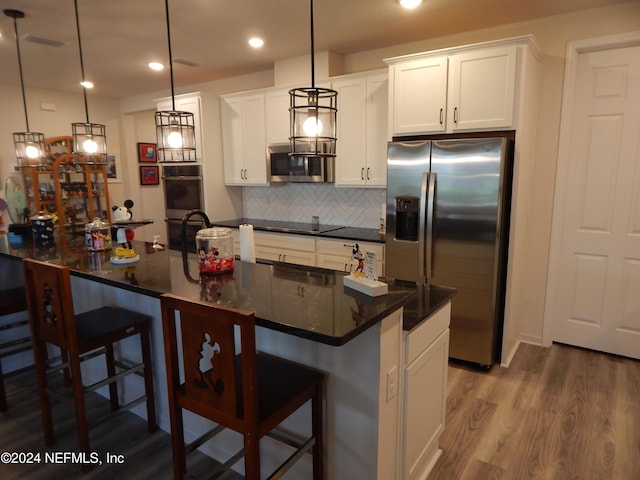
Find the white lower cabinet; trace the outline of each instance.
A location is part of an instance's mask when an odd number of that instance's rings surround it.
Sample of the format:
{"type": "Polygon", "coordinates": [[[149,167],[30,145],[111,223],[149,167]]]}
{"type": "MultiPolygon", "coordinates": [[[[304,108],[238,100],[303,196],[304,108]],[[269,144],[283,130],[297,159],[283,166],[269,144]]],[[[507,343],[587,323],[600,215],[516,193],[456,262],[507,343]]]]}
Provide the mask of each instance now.
{"type": "MultiPolygon", "coordinates": [[[[384,245],[380,243],[366,242],[358,242],[346,239],[337,239],[317,238],[301,235],[255,231],[254,236],[256,259],[283,262],[308,266],[315,266],[332,270],[351,272],[357,267],[357,261],[351,257],[357,242],[363,254],[369,251],[375,252],[377,261],[377,276],[384,276],[384,245]]],[[[235,255],[240,255],[239,229],[233,229],[235,255]]]]}
{"type": "Polygon", "coordinates": [[[402,478],[406,480],[425,480],[440,455],[439,440],[445,425],[447,373],[449,350],[449,328],[451,307],[449,302],[421,325],[414,330],[405,334],[404,398],[402,417],[402,478]]]}
{"type": "Polygon", "coordinates": [[[254,238],[256,258],[267,260],[310,266],[316,266],[316,252],[315,239],[299,235],[291,235],[278,233],[254,232],[254,238]]]}
{"type": "Polygon", "coordinates": [[[357,261],[351,258],[356,242],[362,252],[372,251],[376,253],[377,267],[378,276],[384,276],[384,245],[370,242],[357,242],[353,240],[341,239],[322,239],[318,238],[316,242],[317,248],[317,266],[324,268],[341,271],[350,272],[357,266],[357,261]]]}

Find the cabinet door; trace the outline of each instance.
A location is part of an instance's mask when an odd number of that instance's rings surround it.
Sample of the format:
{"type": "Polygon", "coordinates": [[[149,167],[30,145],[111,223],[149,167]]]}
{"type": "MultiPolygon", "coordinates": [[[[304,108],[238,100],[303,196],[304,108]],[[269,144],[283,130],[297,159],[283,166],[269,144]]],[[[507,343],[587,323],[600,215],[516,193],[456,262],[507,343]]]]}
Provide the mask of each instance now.
{"type": "Polygon", "coordinates": [[[289,92],[287,88],[286,90],[269,91],[265,95],[266,138],[267,145],[278,144],[285,144],[289,143],[290,127],[290,115],[289,111],[290,103],[289,92]]]}
{"type": "Polygon", "coordinates": [[[448,58],[444,56],[436,56],[395,64],[390,69],[392,134],[396,135],[441,132],[445,130],[445,122],[447,94],[447,80],[448,58]]]}
{"type": "Polygon", "coordinates": [[[243,155],[242,109],[241,97],[230,97],[221,99],[221,119],[222,137],[223,159],[225,184],[230,185],[239,185],[243,184],[243,171],[244,165],[242,161],[243,155]]]}
{"type": "Polygon", "coordinates": [[[260,94],[231,96],[223,98],[221,102],[221,115],[225,184],[230,185],[267,185],[264,101],[264,95],[260,94]]]}
{"type": "Polygon", "coordinates": [[[333,82],[333,87],[338,93],[339,106],[337,116],[336,173],[335,185],[352,186],[366,185],[367,106],[366,77],[357,77],[333,82]]]}
{"type": "Polygon", "coordinates": [[[412,362],[405,369],[405,391],[403,465],[404,473],[402,477],[408,480],[427,478],[427,470],[432,463],[439,449],[439,439],[445,424],[447,370],[448,362],[449,329],[447,329],[427,348],[412,362]]]}
{"type": "Polygon", "coordinates": [[[310,266],[316,266],[316,256],[315,252],[300,251],[296,250],[290,250],[282,249],[283,258],[282,256],[284,262],[301,265],[310,266]]]}
{"type": "Polygon", "coordinates": [[[367,155],[367,164],[366,177],[368,186],[377,187],[386,187],[387,161],[387,135],[389,94],[388,81],[388,74],[384,73],[367,77],[367,155]]]}
{"type": "Polygon", "coordinates": [[[317,266],[323,268],[339,271],[348,272],[352,271],[354,267],[354,260],[350,260],[349,257],[317,253],[317,266]]]}
{"type": "Polygon", "coordinates": [[[258,94],[242,97],[242,122],[244,157],[244,179],[246,185],[267,185],[265,121],[264,94],[258,94]]]}
{"type": "Polygon", "coordinates": [[[516,45],[485,49],[452,55],[450,62],[450,74],[449,129],[453,131],[501,128],[508,128],[512,126],[515,94],[517,47],[516,45]]]}

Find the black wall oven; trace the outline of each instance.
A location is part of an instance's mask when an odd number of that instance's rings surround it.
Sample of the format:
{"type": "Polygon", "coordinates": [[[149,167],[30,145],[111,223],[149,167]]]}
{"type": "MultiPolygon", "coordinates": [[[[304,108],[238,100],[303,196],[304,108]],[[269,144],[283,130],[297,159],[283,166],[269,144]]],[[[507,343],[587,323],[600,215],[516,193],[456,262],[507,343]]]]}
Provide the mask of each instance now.
{"type": "MultiPolygon", "coordinates": [[[[191,164],[189,165],[164,165],[162,178],[164,190],[165,212],[165,220],[167,225],[169,249],[181,250],[181,221],[185,214],[194,209],[204,210],[202,166],[191,164]]],[[[187,246],[191,251],[195,251],[195,232],[201,228],[203,224],[195,221],[190,221],[187,230],[187,246]]]]}

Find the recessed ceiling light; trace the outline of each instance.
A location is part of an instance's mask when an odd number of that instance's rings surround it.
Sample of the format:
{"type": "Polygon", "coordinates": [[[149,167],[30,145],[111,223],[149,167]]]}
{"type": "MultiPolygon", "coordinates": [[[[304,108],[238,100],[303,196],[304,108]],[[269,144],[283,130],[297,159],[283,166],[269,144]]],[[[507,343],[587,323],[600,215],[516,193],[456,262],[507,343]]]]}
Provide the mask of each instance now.
{"type": "Polygon", "coordinates": [[[403,7],[407,9],[412,9],[418,7],[422,2],[422,0],[398,0],[398,3],[403,7]]]}
{"type": "Polygon", "coordinates": [[[148,62],[148,64],[147,64],[149,68],[155,71],[160,71],[164,69],[164,65],[162,63],[156,62],[148,62]]]}
{"type": "Polygon", "coordinates": [[[260,38],[256,37],[253,37],[248,40],[249,45],[254,48],[261,48],[264,44],[264,40],[260,38]]]}
{"type": "Polygon", "coordinates": [[[84,80],[86,81],[82,81],[81,84],[84,88],[86,88],[90,89],[94,87],[94,84],[90,81],[84,80]]]}

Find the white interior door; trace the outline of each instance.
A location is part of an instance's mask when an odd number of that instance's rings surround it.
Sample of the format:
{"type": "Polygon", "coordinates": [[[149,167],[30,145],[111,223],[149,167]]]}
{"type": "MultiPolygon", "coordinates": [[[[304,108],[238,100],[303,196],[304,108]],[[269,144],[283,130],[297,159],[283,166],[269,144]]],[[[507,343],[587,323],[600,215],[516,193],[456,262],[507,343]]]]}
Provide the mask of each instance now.
{"type": "Polygon", "coordinates": [[[549,272],[547,310],[552,325],[552,340],[597,350],[640,359],[640,41],[634,45],[578,52],[569,71],[565,91],[554,214],[551,262],[549,272]]]}

